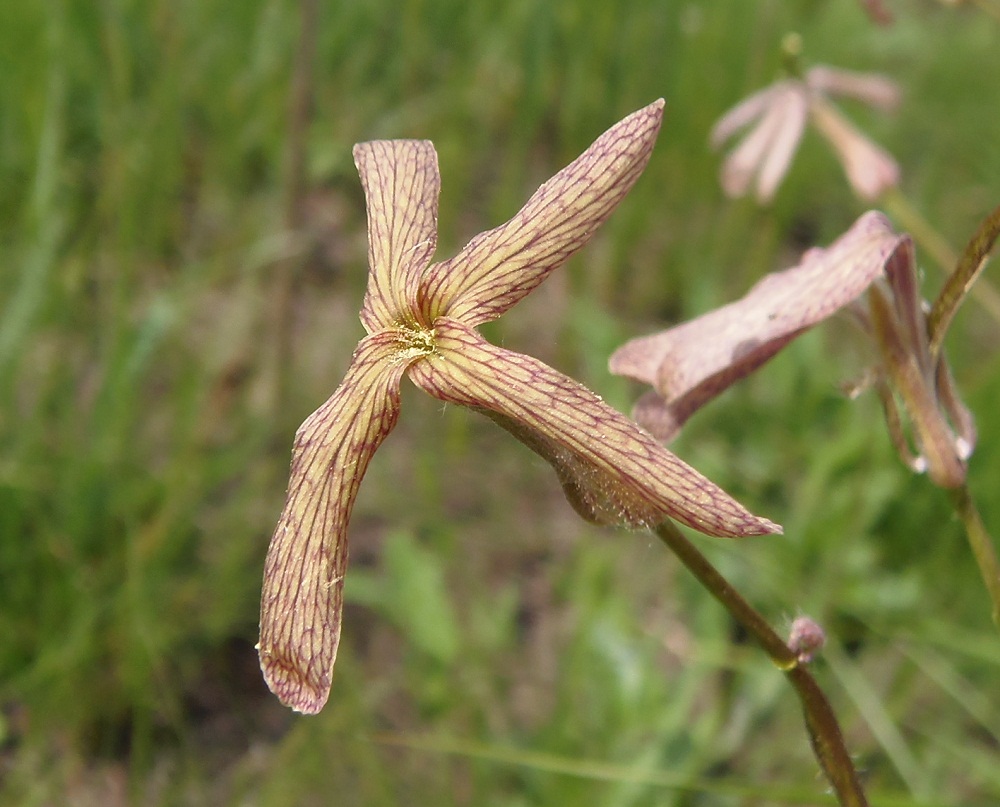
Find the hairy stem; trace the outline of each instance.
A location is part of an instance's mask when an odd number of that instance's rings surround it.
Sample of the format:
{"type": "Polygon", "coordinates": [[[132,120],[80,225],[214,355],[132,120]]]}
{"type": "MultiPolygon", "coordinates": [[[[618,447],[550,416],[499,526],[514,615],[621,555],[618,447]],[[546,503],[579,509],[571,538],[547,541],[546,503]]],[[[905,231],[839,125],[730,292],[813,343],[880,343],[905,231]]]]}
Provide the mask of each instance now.
{"type": "Polygon", "coordinates": [[[729,612],[760,644],[776,666],[783,671],[795,690],[801,702],[813,751],[843,807],[867,807],[868,803],[844,740],[839,724],[826,697],[809,671],[799,663],[797,655],[770,626],[759,612],[745,600],[673,523],[668,521],[655,528],[656,534],[680,559],[688,569],[729,612]]]}
{"type": "Polygon", "coordinates": [[[986,529],[966,483],[959,487],[948,491],[954,507],[965,528],[966,534],[992,602],[992,617],[995,624],[1000,628],[1000,564],[993,541],[986,529]]]}

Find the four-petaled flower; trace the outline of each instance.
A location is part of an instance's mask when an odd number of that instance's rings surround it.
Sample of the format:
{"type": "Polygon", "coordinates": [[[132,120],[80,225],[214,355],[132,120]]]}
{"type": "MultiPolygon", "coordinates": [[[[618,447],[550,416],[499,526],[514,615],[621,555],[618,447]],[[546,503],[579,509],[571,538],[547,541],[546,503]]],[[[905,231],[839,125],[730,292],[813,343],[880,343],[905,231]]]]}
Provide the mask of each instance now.
{"type": "Polygon", "coordinates": [[[803,135],[808,119],[834,148],[854,192],[864,201],[872,201],[899,181],[899,167],[892,157],[848,122],[828,99],[831,95],[851,96],[877,108],[887,109],[897,105],[899,94],[894,83],[879,75],[857,73],[816,65],[801,78],[784,79],[750,96],[726,113],[714,126],[709,139],[715,149],[756,120],[752,129],[724,160],[721,172],[721,185],[728,196],[737,197],[746,195],[755,181],[758,201],[769,202],[786,173],[803,135]]]}
{"type": "Polygon", "coordinates": [[[896,234],[883,214],[869,211],[829,248],[808,250],[798,266],[765,276],[743,298],[661,333],[632,340],[611,355],[610,371],[653,385],[654,389],[640,397],[632,415],[662,441],[670,441],[694,412],[739,379],[754,371],[800,334],[847,306],[874,340],[879,362],[872,375],[884,408],[891,437],[903,460],[915,471],[926,472],[939,487],[961,486],[976,437],[972,416],[959,397],[940,345],[948,322],[978,271],[993,240],[981,239],[964,269],[959,267],[929,315],[919,295],[916,262],[910,237],[896,234]],[[896,398],[909,418],[911,437],[906,434],[896,398]],[[868,291],[867,309],[857,299],[868,291]]]}
{"type": "Polygon", "coordinates": [[[476,327],[503,314],[584,245],[636,181],[648,161],[662,119],[662,99],[630,115],[602,135],[585,153],[541,187],[509,222],[473,238],[456,257],[434,264],[439,180],[436,153],[428,141],[379,141],[359,144],[353,152],[366,195],[369,237],[369,282],[360,317],[367,334],[360,342],[344,379],[331,398],[304,422],[296,434],[287,500],[267,553],[261,607],[260,661],[267,683],[283,702],[301,712],[318,712],[327,700],[340,632],[343,581],[347,563],[347,525],[358,488],[370,459],[397,422],[402,375],[436,398],[480,410],[552,463],[574,508],[592,522],[641,528],[673,518],[701,532],[722,537],[780,532],[779,526],[755,516],[588,389],[533,358],[497,347],[483,339],[476,327]]]}

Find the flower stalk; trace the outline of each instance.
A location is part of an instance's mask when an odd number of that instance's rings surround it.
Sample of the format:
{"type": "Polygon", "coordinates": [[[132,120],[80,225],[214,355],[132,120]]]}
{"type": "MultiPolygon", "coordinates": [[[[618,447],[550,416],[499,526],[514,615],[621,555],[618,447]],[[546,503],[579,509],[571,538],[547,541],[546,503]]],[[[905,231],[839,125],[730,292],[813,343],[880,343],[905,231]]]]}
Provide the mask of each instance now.
{"type": "Polygon", "coordinates": [[[790,682],[800,701],[814,754],[843,807],[866,807],[868,803],[836,717],[824,693],[797,653],[773,630],[761,614],[745,600],[673,523],[668,521],[658,526],[654,531],[662,542],[675,553],[684,565],[726,609],[732,617],[751,634],[790,682]]]}

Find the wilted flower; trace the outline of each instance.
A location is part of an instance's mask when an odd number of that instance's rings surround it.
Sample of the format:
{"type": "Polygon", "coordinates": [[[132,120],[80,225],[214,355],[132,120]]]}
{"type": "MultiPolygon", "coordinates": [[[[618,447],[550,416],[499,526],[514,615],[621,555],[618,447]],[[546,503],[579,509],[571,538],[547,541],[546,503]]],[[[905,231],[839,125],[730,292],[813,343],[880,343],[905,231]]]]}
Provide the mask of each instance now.
{"type": "Polygon", "coordinates": [[[883,214],[868,212],[829,248],[808,250],[798,266],[763,277],[743,298],[664,332],[630,341],[611,356],[611,372],[636,379],[655,387],[638,401],[633,416],[661,440],[672,440],[688,417],[727,387],[759,367],[799,334],[855,301],[868,289],[869,308],[851,306],[862,324],[874,338],[880,362],[874,373],[893,440],[903,459],[916,471],[927,471],[937,485],[954,488],[965,480],[966,462],[974,446],[975,432],[971,415],[960,400],[940,348],[941,330],[933,336],[918,291],[916,263],[910,237],[895,234],[883,214]],[[912,427],[915,449],[910,448],[895,401],[900,398],[912,427]]]}
{"type": "Polygon", "coordinates": [[[803,135],[808,119],[834,148],[854,192],[865,201],[873,200],[898,182],[899,168],[892,157],[853,126],[828,100],[830,96],[854,97],[875,108],[890,109],[898,103],[899,94],[895,84],[883,76],[851,72],[817,65],[802,77],[782,80],[750,96],[726,113],[713,128],[709,140],[716,149],[747,126],[754,126],[726,158],[721,169],[721,185],[728,196],[737,197],[746,195],[755,183],[757,199],[769,202],[786,173],[803,135]]]}
{"type": "Polygon", "coordinates": [[[455,258],[430,264],[435,249],[439,180],[436,153],[428,141],[381,141],[359,144],[353,153],[366,194],[369,236],[369,282],[360,317],[368,335],[360,341],[345,377],[333,396],[305,421],[296,434],[287,500],[268,550],[262,596],[259,656],[267,683],[284,703],[303,712],[319,712],[327,698],[339,639],[349,516],[368,461],[397,422],[403,374],[435,398],[468,406],[492,418],[552,464],[572,504],[585,518],[598,523],[647,528],[672,517],[699,531],[722,537],[780,532],[779,527],[752,514],[585,387],[531,357],[500,348],[484,340],[475,328],[507,311],[583,245],[634,184],[647,163],[661,123],[662,99],[627,117],[601,136],[584,154],[542,186],[509,222],[475,237],[455,258]]]}

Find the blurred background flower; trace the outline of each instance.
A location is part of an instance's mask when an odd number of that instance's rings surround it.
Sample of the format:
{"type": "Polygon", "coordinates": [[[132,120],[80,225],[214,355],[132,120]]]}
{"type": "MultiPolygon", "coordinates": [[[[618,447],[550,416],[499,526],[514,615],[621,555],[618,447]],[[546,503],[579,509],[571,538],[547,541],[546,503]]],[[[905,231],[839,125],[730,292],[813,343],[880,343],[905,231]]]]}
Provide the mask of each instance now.
{"type": "Polygon", "coordinates": [[[824,66],[818,66],[808,69],[802,78],[784,79],[748,97],[726,113],[713,127],[710,138],[713,148],[719,148],[746,127],[750,129],[725,158],[721,171],[721,184],[728,196],[739,197],[753,191],[760,202],[770,201],[788,170],[805,131],[807,122],[811,122],[835,151],[852,189],[864,201],[871,202],[899,181],[899,168],[894,158],[849,122],[829,100],[835,96],[853,98],[879,110],[892,110],[898,105],[899,91],[896,84],[883,75],[852,72],[824,66]]]}

